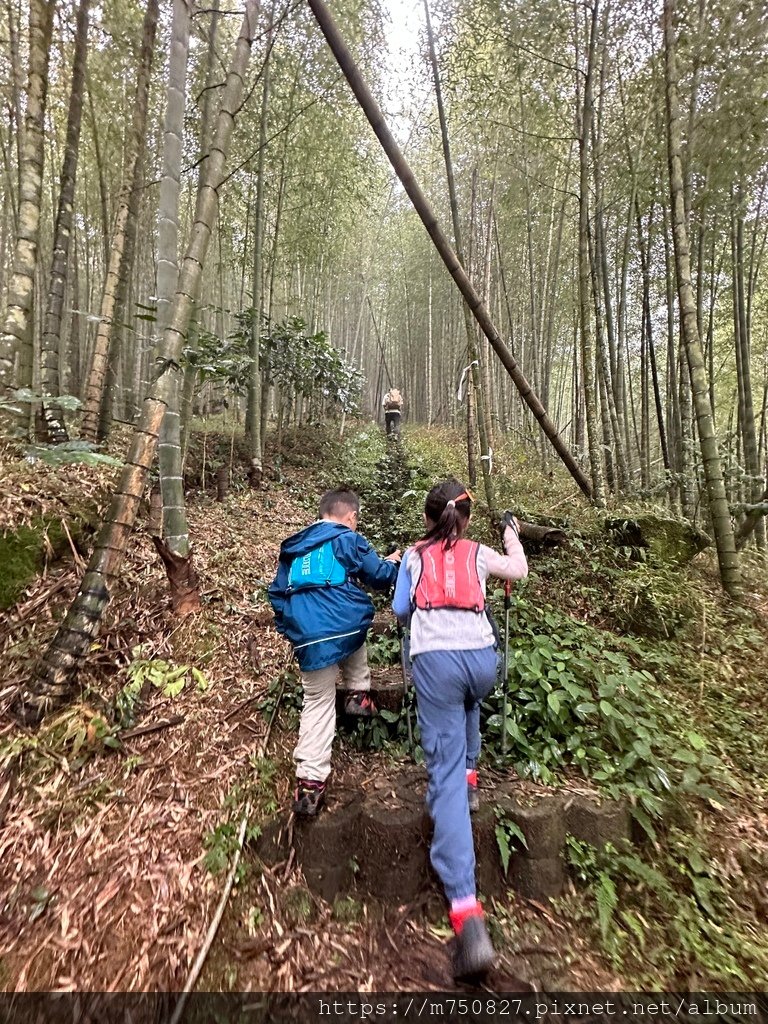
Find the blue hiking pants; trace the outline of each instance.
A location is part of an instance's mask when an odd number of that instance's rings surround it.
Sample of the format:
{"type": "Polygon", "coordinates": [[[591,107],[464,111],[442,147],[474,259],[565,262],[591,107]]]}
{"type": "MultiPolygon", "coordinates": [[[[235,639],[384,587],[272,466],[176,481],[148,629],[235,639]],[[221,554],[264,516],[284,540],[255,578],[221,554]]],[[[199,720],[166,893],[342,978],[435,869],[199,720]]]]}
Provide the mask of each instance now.
{"type": "Polygon", "coordinates": [[[466,770],[474,768],[480,753],[480,703],[493,688],[497,674],[497,655],[494,647],[471,651],[449,650],[427,652],[416,655],[412,663],[422,744],[429,776],[427,805],[435,827],[430,853],[431,862],[442,882],[448,899],[453,900],[475,895],[475,858],[467,791],[466,770]]]}

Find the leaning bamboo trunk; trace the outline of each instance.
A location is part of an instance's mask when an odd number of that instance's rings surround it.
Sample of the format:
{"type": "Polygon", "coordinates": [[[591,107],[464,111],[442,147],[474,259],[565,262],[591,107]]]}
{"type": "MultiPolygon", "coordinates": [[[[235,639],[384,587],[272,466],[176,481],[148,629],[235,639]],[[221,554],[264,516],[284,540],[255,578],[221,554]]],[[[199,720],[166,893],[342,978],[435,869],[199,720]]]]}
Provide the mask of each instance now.
{"type": "Polygon", "coordinates": [[[685,211],[681,152],[682,148],[674,26],[675,0],[664,0],[664,38],[665,42],[668,157],[674,250],[682,333],[687,355],[695,413],[708,496],[708,503],[717,550],[722,584],[727,593],[736,597],[740,584],[740,569],[733,528],[723,478],[718,444],[709,396],[707,376],[697,321],[697,308],[691,280],[690,256],[685,211]]]}
{"type": "Polygon", "coordinates": [[[259,0],[248,0],[243,21],[222,97],[216,132],[207,163],[204,182],[199,191],[191,235],[180,274],[170,323],[165,331],[161,368],[143,404],[142,415],[134,430],[133,438],[123,471],[77,596],[44,656],[35,676],[18,695],[15,704],[16,713],[28,721],[39,721],[48,711],[71,697],[76,686],[78,670],[96,634],[133,527],[157,445],[159,433],[183,347],[218,210],[218,194],[225,178],[224,169],[236,115],[241,105],[245,75],[259,12],[259,0]]]}
{"type": "Polygon", "coordinates": [[[561,459],[584,493],[591,497],[590,485],[549,416],[496,329],[484,304],[471,283],[439,224],[432,208],[414,177],[399,147],[387,126],[382,112],[367,86],[326,5],[320,0],[307,0],[333,53],[429,235],[486,337],[561,459]]]}
{"type": "Polygon", "coordinates": [[[43,397],[42,419],[44,439],[50,442],[59,443],[69,440],[61,409],[54,399],[60,395],[60,376],[59,372],[62,318],[73,216],[82,112],[88,36],[89,0],[81,0],[77,14],[70,97],[57,213],[54,232],[53,251],[41,348],[41,390],[43,397]],[[52,396],[48,402],[45,396],[52,396]]]}
{"type": "Polygon", "coordinates": [[[133,117],[128,141],[123,182],[113,228],[106,275],[104,283],[99,322],[86,381],[80,432],[83,439],[94,442],[98,439],[100,414],[106,385],[110,348],[125,251],[132,193],[136,185],[136,174],[146,128],[149,87],[158,15],[158,0],[148,0],[143,26],[133,117]]]}
{"type": "MultiPolygon", "coordinates": [[[[38,258],[41,199],[44,159],[44,125],[48,78],[48,66],[54,4],[53,0],[31,0],[29,12],[29,64],[27,104],[19,170],[20,192],[17,233],[13,262],[13,269],[0,337],[0,387],[13,385],[15,353],[23,345],[30,326],[30,316],[38,258]]],[[[19,423],[28,422],[25,412],[20,414],[19,423]]],[[[19,381],[28,384],[32,381],[19,381]]]]}

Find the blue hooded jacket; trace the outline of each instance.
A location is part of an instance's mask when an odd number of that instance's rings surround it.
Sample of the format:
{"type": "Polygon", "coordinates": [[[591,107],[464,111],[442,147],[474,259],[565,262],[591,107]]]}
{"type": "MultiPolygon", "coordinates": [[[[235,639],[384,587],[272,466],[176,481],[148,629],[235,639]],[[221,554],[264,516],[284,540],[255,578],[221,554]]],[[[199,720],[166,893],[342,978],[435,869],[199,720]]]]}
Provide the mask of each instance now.
{"type": "Polygon", "coordinates": [[[292,642],[301,669],[312,671],[336,664],[346,658],[362,645],[374,614],[373,602],[353,580],[382,591],[388,591],[396,582],[398,565],[380,558],[367,540],[344,525],[330,520],[320,520],[285,540],[281,546],[277,574],[267,593],[274,611],[276,629],[292,642]],[[291,564],[295,558],[303,556],[330,540],[334,556],[346,571],[347,580],[337,585],[295,589],[288,586],[291,564]]]}

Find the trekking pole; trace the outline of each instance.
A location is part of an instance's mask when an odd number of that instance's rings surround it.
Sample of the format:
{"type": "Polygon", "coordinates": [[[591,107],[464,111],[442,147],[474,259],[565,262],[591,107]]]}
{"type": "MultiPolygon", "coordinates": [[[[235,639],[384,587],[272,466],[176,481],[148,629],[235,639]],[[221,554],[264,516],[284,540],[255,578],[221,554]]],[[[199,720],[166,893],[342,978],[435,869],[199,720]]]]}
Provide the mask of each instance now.
{"type": "Polygon", "coordinates": [[[409,699],[409,687],[405,653],[404,636],[404,631],[402,626],[398,619],[397,625],[397,629],[400,648],[400,656],[403,686],[404,702],[406,709],[407,729],[408,741],[412,753],[413,743],[413,731],[412,722],[411,703],[409,699]]]}
{"type": "Polygon", "coordinates": [[[507,723],[508,717],[508,680],[509,658],[509,619],[511,599],[511,585],[510,580],[506,579],[504,585],[505,632],[504,645],[503,674],[503,697],[502,720],[502,740],[501,744],[502,754],[506,754],[508,747],[507,723]]]}
{"type": "MultiPolygon", "coordinates": [[[[411,706],[408,696],[409,690],[408,676],[406,663],[404,639],[404,630],[402,625],[397,618],[397,632],[399,643],[401,668],[403,687],[403,699],[406,710],[407,728],[408,741],[412,753],[413,743],[413,732],[411,706]]],[[[388,549],[388,555],[397,550],[398,544],[391,544],[388,549]]]]}

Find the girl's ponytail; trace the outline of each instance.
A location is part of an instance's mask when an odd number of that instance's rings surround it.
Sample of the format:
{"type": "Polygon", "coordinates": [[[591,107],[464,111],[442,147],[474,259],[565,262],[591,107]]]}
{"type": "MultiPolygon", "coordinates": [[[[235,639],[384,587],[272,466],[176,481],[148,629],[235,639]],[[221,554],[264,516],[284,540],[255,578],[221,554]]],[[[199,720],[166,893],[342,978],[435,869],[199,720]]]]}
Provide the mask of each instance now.
{"type": "Polygon", "coordinates": [[[425,501],[425,516],[434,524],[428,531],[422,540],[416,545],[417,549],[425,548],[433,544],[442,542],[444,548],[448,549],[462,536],[470,517],[472,496],[468,489],[456,479],[450,479],[432,488],[425,501]]]}

